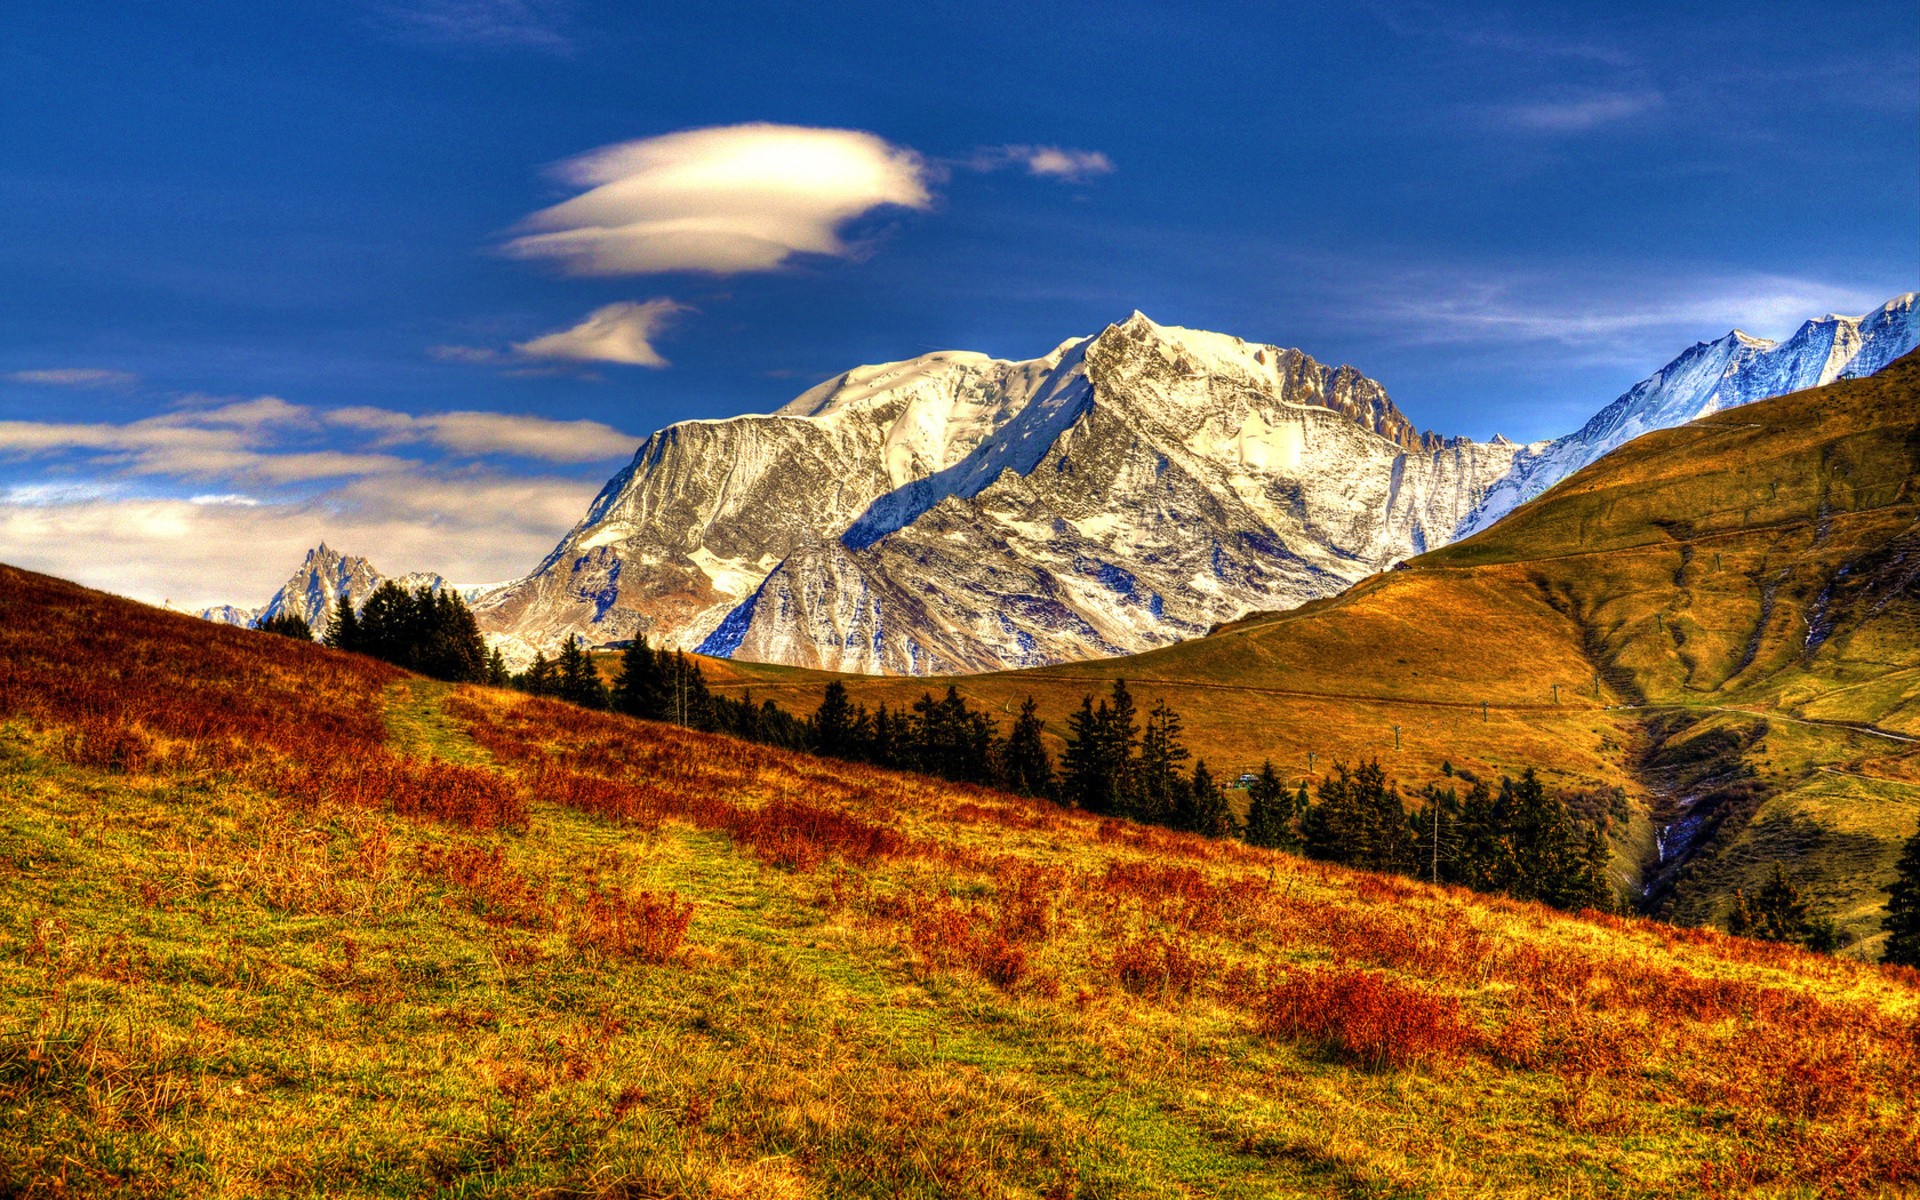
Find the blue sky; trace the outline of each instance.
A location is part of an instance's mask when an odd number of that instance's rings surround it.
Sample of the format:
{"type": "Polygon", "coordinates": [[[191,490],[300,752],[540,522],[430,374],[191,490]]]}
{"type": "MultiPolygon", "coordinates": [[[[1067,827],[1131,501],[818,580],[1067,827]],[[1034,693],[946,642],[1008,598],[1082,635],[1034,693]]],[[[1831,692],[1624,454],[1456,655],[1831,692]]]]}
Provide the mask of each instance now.
{"type": "Polygon", "coordinates": [[[1130,313],[1291,346],[1372,374],[1424,428],[1526,439],[1562,433],[1687,345],[1737,326],[1773,337],[1826,310],[1860,313],[1920,279],[1920,15],[1910,3],[1645,6],[1346,4],[595,4],[548,0],[369,0],[311,5],[28,3],[10,5],[0,101],[0,558],[155,600],[259,603],[320,536],[392,570],[433,568],[470,581],[519,574],[550,546],[641,435],[677,419],[767,410],[844,367],[954,346],[1028,358],[1130,313]]]}

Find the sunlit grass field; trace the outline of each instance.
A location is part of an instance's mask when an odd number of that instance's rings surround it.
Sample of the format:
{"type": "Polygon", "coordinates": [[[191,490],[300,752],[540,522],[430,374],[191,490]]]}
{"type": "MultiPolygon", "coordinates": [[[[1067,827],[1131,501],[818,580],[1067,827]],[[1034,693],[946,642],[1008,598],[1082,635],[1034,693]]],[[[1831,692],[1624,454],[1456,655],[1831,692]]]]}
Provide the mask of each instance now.
{"type": "Polygon", "coordinates": [[[361,658],[158,612],[10,569],[0,575],[0,1192],[28,1195],[1184,1196],[1867,1195],[1920,1187],[1920,976],[1654,923],[1562,913],[1077,814],[1050,805],[784,753],[499,692],[427,683],[361,658]]]}

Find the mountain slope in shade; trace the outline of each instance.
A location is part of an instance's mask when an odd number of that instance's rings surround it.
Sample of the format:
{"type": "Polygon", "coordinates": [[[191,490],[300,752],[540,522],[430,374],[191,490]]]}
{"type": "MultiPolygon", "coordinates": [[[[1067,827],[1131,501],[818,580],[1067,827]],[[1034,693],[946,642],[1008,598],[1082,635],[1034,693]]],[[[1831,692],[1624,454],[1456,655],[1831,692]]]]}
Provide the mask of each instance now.
{"type": "Polygon", "coordinates": [[[1830,315],[1806,322],[1787,341],[1775,342],[1734,331],[1715,341],[1697,344],[1603,409],[1578,431],[1519,456],[1509,477],[1493,488],[1456,532],[1460,538],[1484,529],[1527,500],[1620,445],[1653,430],[1676,427],[1712,413],[1850,377],[1871,376],[1920,344],[1920,319],[1915,293],[1908,293],[1859,318],[1830,315]]]}
{"type": "MultiPolygon", "coordinates": [[[[921,517],[949,497],[971,498],[1008,469],[1025,474],[1087,410],[1091,391],[1086,357],[1099,338],[1071,340],[1042,358],[1018,363],[950,351],[853,371],[814,388],[772,415],[683,423],[654,434],[602,492],[582,521],[529,577],[481,601],[476,610],[488,631],[542,646],[571,633],[602,643],[641,635],[689,649],[709,640],[736,609],[788,559],[833,558],[840,544],[863,548],[921,517]]],[[[1249,390],[1323,408],[1322,415],[1396,452],[1394,438],[1418,446],[1439,440],[1417,432],[1379,386],[1350,368],[1326,369],[1297,351],[1252,346],[1218,335],[1164,331],[1138,314],[1122,327],[1157,331],[1182,341],[1178,370],[1196,379],[1215,379],[1222,394],[1249,390]]],[[[981,647],[957,643],[934,655],[902,642],[896,650],[867,656],[908,670],[914,660],[1000,662],[981,647]]],[[[1083,632],[1060,652],[1077,655],[1118,652],[1130,644],[1083,632]]],[[[917,590],[913,579],[877,582],[877,587],[917,590]]],[[[857,655],[828,650],[830,662],[853,662],[857,655]]],[[[930,644],[942,639],[930,628],[921,639],[930,644]]]]}

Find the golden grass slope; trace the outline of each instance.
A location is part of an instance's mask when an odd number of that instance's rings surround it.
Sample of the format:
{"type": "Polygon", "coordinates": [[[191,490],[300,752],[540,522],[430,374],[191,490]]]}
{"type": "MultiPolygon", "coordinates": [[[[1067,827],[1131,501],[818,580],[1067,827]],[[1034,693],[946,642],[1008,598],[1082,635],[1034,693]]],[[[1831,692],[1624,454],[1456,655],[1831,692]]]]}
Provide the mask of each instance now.
{"type": "Polygon", "coordinates": [[[0,1191],[10,1195],[1169,1196],[1891,1195],[1920,1185],[1920,976],[1650,922],[1574,916],[1087,816],[995,794],[799,756],[492,691],[432,684],[308,644],[214,627],[0,567],[0,1191]]]}
{"type": "MultiPolygon", "coordinates": [[[[1031,692],[1056,735],[1083,695],[1123,676],[1147,704],[1163,697],[1183,714],[1194,750],[1230,776],[1270,758],[1293,780],[1323,773],[1331,760],[1376,758],[1408,786],[1438,779],[1442,763],[1496,775],[1538,766],[1549,783],[1570,791],[1624,791],[1638,817],[1614,826],[1619,881],[1634,892],[1648,886],[1685,920],[1716,919],[1733,887],[1751,883],[1783,857],[1867,954],[1877,949],[1878,907],[1899,841],[1913,833],[1920,795],[1920,720],[1920,359],[1910,355],[1877,376],[1780,397],[1640,438],[1578,473],[1479,536],[1420,557],[1328,601],[1246,619],[1198,640],[1127,658],[947,680],[847,679],[857,700],[898,704],[950,682],[994,711],[1009,713],[1031,692]],[[1763,780],[1770,797],[1756,812],[1726,812],[1710,861],[1696,861],[1684,881],[1658,869],[1651,827],[1687,798],[1647,762],[1670,742],[1701,738],[1727,726],[1764,731],[1725,767],[1763,780]],[[1698,721],[1685,727],[1648,722],[1670,708],[1698,721]]],[[[723,690],[745,688],[804,712],[817,700],[820,679],[731,663],[723,690]]]]}

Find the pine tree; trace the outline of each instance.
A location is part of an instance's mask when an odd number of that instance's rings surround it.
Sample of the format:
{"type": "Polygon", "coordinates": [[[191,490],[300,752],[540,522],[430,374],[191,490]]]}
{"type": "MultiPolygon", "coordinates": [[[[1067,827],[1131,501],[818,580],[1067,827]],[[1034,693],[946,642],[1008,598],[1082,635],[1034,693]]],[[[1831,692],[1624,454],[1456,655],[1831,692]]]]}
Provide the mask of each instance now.
{"type": "Polygon", "coordinates": [[[1317,801],[1309,806],[1301,820],[1302,837],[1306,853],[1313,858],[1350,865],[1361,865],[1359,857],[1363,822],[1354,794],[1352,774],[1344,762],[1335,762],[1333,773],[1322,780],[1319,786],[1317,801]]]}
{"type": "Polygon", "coordinates": [[[859,722],[844,685],[836,680],[826,685],[820,705],[809,722],[810,746],[816,754],[844,759],[855,757],[858,749],[859,722]]]}
{"type": "Polygon", "coordinates": [[[560,699],[586,708],[601,709],[607,707],[607,692],[590,657],[575,638],[569,637],[563,646],[557,665],[557,694],[560,699]]]}
{"type": "Polygon", "coordinates": [[[631,716],[655,721],[667,719],[667,686],[661,659],[651,647],[643,634],[635,637],[622,652],[621,665],[610,700],[616,710],[631,716]]]}
{"type": "Polygon", "coordinates": [[[357,614],[353,605],[347,598],[343,597],[333,610],[323,640],[328,646],[345,651],[360,652],[364,646],[357,614]]]}
{"type": "Polygon", "coordinates": [[[552,696],[558,693],[559,683],[558,672],[554,663],[545,656],[544,652],[537,652],[534,660],[527,671],[521,678],[521,687],[526,691],[537,696],[552,696]]]}
{"type": "Polygon", "coordinates": [[[510,679],[510,675],[504,657],[499,649],[496,647],[489,650],[486,671],[486,681],[490,686],[499,687],[506,686],[510,679]]]}
{"type": "Polygon", "coordinates": [[[1335,774],[1321,783],[1319,801],[1310,807],[1301,821],[1303,842],[1310,856],[1366,869],[1407,873],[1414,868],[1414,839],[1397,789],[1387,778],[1376,760],[1352,770],[1343,763],[1335,763],[1335,774]]]}
{"type": "Polygon", "coordinates": [[[1811,931],[1807,903],[1787,874],[1783,864],[1775,862],[1771,877],[1755,896],[1750,905],[1751,927],[1746,936],[1777,942],[1805,943],[1811,931]]]}
{"type": "Polygon", "coordinates": [[[1042,739],[1045,724],[1037,716],[1037,704],[1030,694],[1025,700],[1008,736],[1002,754],[1002,773],[1007,787],[1019,794],[1034,796],[1050,796],[1055,787],[1053,763],[1042,739]]]}
{"type": "Polygon", "coordinates": [[[1178,825],[1196,833],[1215,838],[1232,836],[1236,831],[1236,824],[1224,794],[1203,761],[1197,761],[1190,782],[1179,798],[1178,825]]]}
{"type": "Polygon", "coordinates": [[[1182,723],[1179,715],[1161,700],[1150,711],[1140,743],[1130,815],[1142,821],[1164,823],[1175,820],[1176,811],[1192,802],[1191,787],[1182,776],[1180,764],[1191,756],[1181,741],[1182,723]]]}
{"type": "Polygon", "coordinates": [[[293,613],[282,613],[261,621],[254,627],[260,631],[305,641],[312,641],[312,629],[305,619],[293,613]]]}
{"type": "Polygon", "coordinates": [[[1753,936],[1755,921],[1752,910],[1742,889],[1736,888],[1727,921],[1728,932],[1734,936],[1747,937],[1753,936]]]}
{"type": "Polygon", "coordinates": [[[1062,764],[1064,793],[1069,802],[1091,812],[1110,813],[1113,807],[1114,783],[1110,749],[1111,710],[1104,701],[1096,708],[1091,694],[1086,694],[1079,711],[1069,717],[1068,730],[1062,764]]]}
{"type": "Polygon", "coordinates": [[[1289,814],[1284,811],[1289,807],[1288,795],[1270,760],[1264,763],[1260,773],[1248,789],[1249,805],[1244,837],[1250,845],[1279,848],[1284,845],[1290,832],[1287,828],[1289,814]]]}
{"type": "Polygon", "coordinates": [[[412,649],[419,623],[416,618],[416,607],[412,595],[395,582],[388,580],[377,586],[360,610],[358,619],[361,652],[410,669],[413,665],[412,649]]]}
{"type": "Polygon", "coordinates": [[[485,643],[472,612],[457,594],[444,590],[436,594],[430,588],[422,587],[410,596],[406,657],[413,669],[437,679],[458,682],[480,681],[486,677],[487,663],[485,643]]]}
{"type": "Polygon", "coordinates": [[[901,718],[882,703],[872,717],[865,754],[866,760],[876,765],[889,768],[897,768],[904,765],[903,734],[901,718]]]}
{"type": "Polygon", "coordinates": [[[1912,967],[1920,967],[1920,830],[1906,842],[1895,869],[1895,879],[1888,898],[1883,926],[1889,935],[1882,952],[1881,962],[1912,967]]]}

